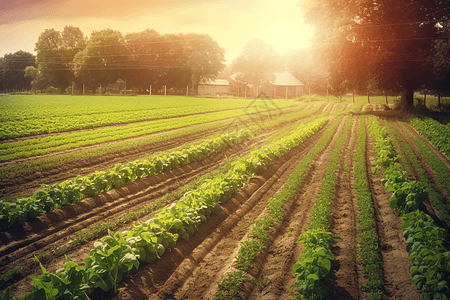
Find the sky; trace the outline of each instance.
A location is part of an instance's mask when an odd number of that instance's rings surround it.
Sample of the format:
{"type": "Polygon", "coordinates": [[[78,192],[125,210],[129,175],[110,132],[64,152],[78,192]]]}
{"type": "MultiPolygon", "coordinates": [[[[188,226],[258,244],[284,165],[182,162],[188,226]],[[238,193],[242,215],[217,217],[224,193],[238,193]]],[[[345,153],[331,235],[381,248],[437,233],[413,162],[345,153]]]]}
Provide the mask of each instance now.
{"type": "Polygon", "coordinates": [[[87,37],[94,30],[112,29],[117,30],[123,34],[143,31],[147,29],[153,29],[161,34],[172,33],[190,33],[209,34],[224,50],[227,66],[240,55],[245,44],[252,39],[260,39],[271,45],[283,56],[291,50],[309,47],[312,36],[312,28],[303,22],[298,0],[183,0],[179,1],[161,0],[53,0],[3,0],[0,4],[0,56],[22,50],[34,53],[35,44],[40,34],[46,29],[53,28],[61,32],[66,25],[79,27],[87,37]]]}

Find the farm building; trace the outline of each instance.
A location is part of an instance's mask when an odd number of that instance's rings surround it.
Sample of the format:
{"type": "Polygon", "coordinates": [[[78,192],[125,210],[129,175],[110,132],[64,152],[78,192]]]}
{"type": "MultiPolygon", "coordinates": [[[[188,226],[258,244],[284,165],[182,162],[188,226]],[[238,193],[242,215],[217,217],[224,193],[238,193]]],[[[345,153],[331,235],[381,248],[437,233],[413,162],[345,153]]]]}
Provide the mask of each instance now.
{"type": "Polygon", "coordinates": [[[280,98],[291,99],[300,97],[303,93],[304,84],[302,83],[287,71],[279,73],[275,73],[275,80],[267,85],[256,87],[252,85],[242,83],[236,80],[236,76],[232,75],[228,79],[204,80],[201,81],[198,86],[198,94],[205,96],[209,95],[218,96],[231,95],[241,97],[256,97],[262,90],[271,98],[280,98]]]}
{"type": "Polygon", "coordinates": [[[276,73],[276,79],[272,82],[270,86],[268,95],[274,99],[279,98],[286,98],[284,99],[293,98],[297,98],[302,96],[303,92],[304,84],[297,79],[289,72],[285,71],[286,72],[276,73]]]}
{"type": "Polygon", "coordinates": [[[228,95],[230,91],[230,84],[228,80],[226,79],[216,79],[214,80],[202,80],[198,85],[198,95],[207,96],[219,96],[228,95]]]}

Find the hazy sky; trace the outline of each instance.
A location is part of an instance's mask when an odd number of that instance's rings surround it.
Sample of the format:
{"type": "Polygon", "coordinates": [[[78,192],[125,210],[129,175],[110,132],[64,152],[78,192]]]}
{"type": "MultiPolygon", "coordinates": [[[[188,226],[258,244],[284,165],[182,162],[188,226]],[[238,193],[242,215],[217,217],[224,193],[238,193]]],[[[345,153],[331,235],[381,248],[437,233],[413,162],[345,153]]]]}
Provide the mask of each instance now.
{"type": "Polygon", "coordinates": [[[297,0],[243,0],[239,1],[193,0],[182,0],[176,1],[162,0],[66,0],[3,0],[0,4],[0,56],[22,50],[34,53],[34,47],[39,35],[46,29],[51,28],[60,31],[67,25],[79,27],[87,37],[94,30],[100,30],[108,28],[120,31],[123,34],[142,31],[148,28],[153,29],[159,33],[202,33],[209,34],[226,52],[226,57],[228,66],[242,51],[244,46],[249,40],[257,38],[262,40],[271,45],[282,55],[293,49],[305,48],[309,45],[312,34],[311,28],[303,23],[301,11],[297,0]]]}

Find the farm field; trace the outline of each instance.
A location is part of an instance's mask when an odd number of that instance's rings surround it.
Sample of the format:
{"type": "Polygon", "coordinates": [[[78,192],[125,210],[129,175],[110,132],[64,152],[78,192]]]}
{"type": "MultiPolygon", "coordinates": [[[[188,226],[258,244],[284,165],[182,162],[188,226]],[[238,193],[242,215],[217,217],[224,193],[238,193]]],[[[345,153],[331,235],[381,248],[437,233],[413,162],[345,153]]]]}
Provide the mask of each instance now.
{"type": "Polygon", "coordinates": [[[443,126],[432,119],[386,112],[383,103],[350,103],[346,102],[231,99],[201,99],[182,97],[100,97],[94,114],[91,107],[98,97],[74,97],[83,104],[46,96],[0,98],[3,122],[9,132],[0,143],[0,215],[0,299],[25,295],[25,299],[50,299],[52,295],[96,299],[288,299],[304,297],[310,299],[432,299],[450,298],[450,255],[448,243],[450,220],[450,169],[443,126]],[[41,128],[51,113],[60,120],[41,128]],[[59,144],[44,154],[33,151],[50,149],[52,143],[59,144]],[[12,124],[16,121],[22,123],[14,134],[12,124]],[[75,119],[72,127],[58,126],[75,119]],[[159,123],[152,129],[145,129],[148,123],[159,123]]]}

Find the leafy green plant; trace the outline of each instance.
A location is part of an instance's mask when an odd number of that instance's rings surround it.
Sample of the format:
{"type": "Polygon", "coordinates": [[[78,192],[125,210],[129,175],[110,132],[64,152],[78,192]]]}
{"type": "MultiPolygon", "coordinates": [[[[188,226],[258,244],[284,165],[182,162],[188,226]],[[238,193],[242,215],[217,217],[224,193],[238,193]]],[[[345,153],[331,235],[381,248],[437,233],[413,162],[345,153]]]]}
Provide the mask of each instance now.
{"type": "Polygon", "coordinates": [[[54,274],[47,271],[42,264],[40,264],[43,274],[36,276],[30,276],[33,282],[34,288],[33,292],[25,294],[23,297],[24,300],[57,299],[90,299],[87,295],[91,290],[92,279],[95,275],[95,271],[86,269],[82,266],[80,266],[66,257],[67,260],[62,269],[60,269],[54,274]]]}
{"type": "Polygon", "coordinates": [[[236,272],[232,272],[227,274],[227,278],[217,285],[219,285],[219,290],[216,292],[215,299],[220,300],[241,299],[237,297],[238,290],[242,283],[252,281],[250,277],[241,271],[236,272]]]}
{"type": "Polygon", "coordinates": [[[334,238],[332,233],[325,231],[315,229],[317,230],[309,230],[300,236],[296,243],[303,243],[305,248],[298,260],[294,265],[292,269],[292,273],[297,279],[295,286],[299,294],[308,299],[323,299],[328,293],[322,282],[328,280],[331,268],[331,261],[335,258],[329,247],[329,243],[334,243],[334,238]]]}
{"type": "Polygon", "coordinates": [[[95,287],[99,287],[105,292],[110,290],[112,288],[116,294],[117,292],[117,284],[123,279],[123,274],[130,271],[134,266],[137,270],[139,266],[139,254],[124,240],[123,235],[119,232],[114,233],[112,232],[101,240],[105,242],[105,244],[98,242],[94,243],[94,248],[90,252],[90,256],[84,260],[86,270],[93,270],[95,273],[95,287]]]}
{"type": "Polygon", "coordinates": [[[415,211],[402,216],[403,221],[402,228],[406,241],[407,249],[410,253],[409,259],[412,265],[411,274],[413,277],[412,283],[416,284],[421,291],[425,299],[449,299],[450,293],[450,252],[443,246],[446,236],[445,230],[436,226],[431,217],[420,211],[415,211]]]}

